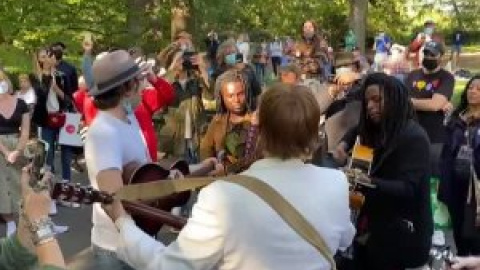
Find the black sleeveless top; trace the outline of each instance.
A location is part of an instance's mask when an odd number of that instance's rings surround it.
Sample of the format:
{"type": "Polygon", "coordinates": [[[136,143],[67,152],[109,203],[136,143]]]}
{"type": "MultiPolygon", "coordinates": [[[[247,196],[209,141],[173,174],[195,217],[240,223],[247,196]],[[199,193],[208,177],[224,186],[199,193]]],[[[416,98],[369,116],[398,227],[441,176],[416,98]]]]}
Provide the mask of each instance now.
{"type": "Polygon", "coordinates": [[[4,135],[17,134],[20,132],[21,122],[22,124],[22,118],[24,114],[29,112],[28,106],[27,105],[23,100],[19,99],[17,99],[17,103],[14,111],[11,117],[9,118],[5,118],[4,116],[0,114],[0,135],[4,135]]]}

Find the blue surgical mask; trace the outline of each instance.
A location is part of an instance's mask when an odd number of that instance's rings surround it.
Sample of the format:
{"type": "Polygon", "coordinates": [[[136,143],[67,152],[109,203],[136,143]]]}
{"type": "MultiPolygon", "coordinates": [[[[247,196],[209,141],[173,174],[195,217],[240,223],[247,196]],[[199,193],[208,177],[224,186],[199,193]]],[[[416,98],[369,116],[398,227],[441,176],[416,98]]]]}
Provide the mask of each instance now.
{"type": "Polygon", "coordinates": [[[0,81],[0,94],[7,94],[9,92],[9,88],[8,83],[4,80],[5,81],[0,81]]]}
{"type": "Polygon", "coordinates": [[[226,54],[224,61],[225,59],[225,64],[230,65],[235,65],[237,62],[237,53],[232,53],[227,55],[226,54]]]}
{"type": "Polygon", "coordinates": [[[426,27],[428,28],[425,28],[424,33],[428,35],[432,35],[434,31],[434,28],[430,27],[426,27]]]}
{"type": "Polygon", "coordinates": [[[123,102],[122,100],[122,105],[124,109],[127,114],[127,115],[131,115],[133,112],[133,107],[130,101],[130,99],[126,98],[124,98],[123,102]]]}

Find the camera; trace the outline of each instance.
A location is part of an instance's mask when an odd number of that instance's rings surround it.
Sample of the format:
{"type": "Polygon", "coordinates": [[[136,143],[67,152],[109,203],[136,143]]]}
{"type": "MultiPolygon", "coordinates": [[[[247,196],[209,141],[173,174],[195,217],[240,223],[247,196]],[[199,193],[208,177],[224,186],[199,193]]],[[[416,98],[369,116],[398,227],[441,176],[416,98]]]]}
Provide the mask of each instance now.
{"type": "Polygon", "coordinates": [[[243,61],[243,54],[241,53],[237,53],[236,56],[236,63],[242,63],[243,61]]]}
{"type": "Polygon", "coordinates": [[[183,53],[183,68],[186,70],[190,70],[197,69],[198,67],[198,65],[194,65],[192,62],[192,57],[197,56],[198,54],[197,52],[193,51],[187,51],[183,53]]]}

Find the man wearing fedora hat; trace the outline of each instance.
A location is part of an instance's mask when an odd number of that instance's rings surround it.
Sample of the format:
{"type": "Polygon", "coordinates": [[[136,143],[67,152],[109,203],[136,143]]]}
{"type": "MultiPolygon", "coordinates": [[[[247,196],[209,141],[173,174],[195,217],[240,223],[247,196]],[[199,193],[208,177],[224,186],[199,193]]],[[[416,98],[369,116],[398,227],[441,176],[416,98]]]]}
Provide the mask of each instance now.
{"type": "MultiPolygon", "coordinates": [[[[137,106],[141,99],[138,92],[139,84],[139,77],[148,67],[141,68],[126,50],[118,50],[109,53],[94,62],[92,68],[95,85],[88,93],[93,97],[95,106],[100,110],[92,123],[86,136],[85,152],[89,178],[93,187],[109,193],[113,193],[123,186],[122,169],[126,164],[133,162],[141,164],[147,163],[151,159],[137,120],[132,111],[137,106]]],[[[118,232],[114,224],[105,213],[100,205],[94,205],[93,210],[92,248],[98,265],[95,269],[132,269],[127,265],[116,258],[115,251],[119,243],[119,237],[118,232]]]]}

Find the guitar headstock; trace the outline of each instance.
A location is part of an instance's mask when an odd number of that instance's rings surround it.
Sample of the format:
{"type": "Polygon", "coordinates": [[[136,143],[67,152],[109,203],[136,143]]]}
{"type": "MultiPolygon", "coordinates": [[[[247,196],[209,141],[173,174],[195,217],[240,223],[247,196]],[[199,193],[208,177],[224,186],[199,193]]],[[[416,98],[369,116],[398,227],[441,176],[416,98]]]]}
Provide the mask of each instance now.
{"type": "Polygon", "coordinates": [[[111,204],[113,201],[113,196],[101,191],[96,190],[91,187],[81,186],[80,184],[64,183],[55,183],[52,193],[52,198],[58,200],[77,203],[82,204],[91,204],[96,203],[111,204]]]}

